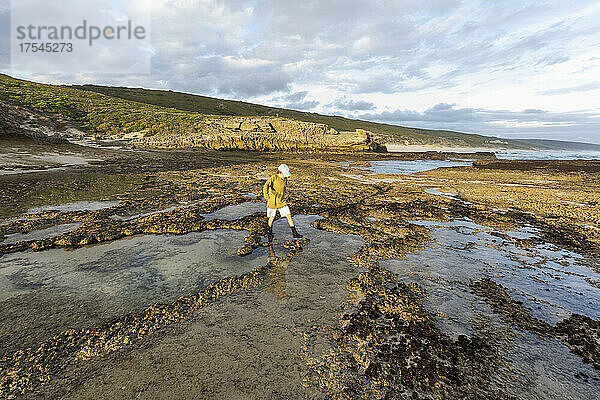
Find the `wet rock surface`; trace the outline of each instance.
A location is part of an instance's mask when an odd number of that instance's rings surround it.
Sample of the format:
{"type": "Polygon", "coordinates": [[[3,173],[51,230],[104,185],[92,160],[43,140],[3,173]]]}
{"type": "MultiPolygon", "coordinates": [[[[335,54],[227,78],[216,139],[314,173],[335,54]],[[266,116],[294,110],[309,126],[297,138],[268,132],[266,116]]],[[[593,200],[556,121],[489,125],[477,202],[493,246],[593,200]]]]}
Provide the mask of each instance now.
{"type": "Polygon", "coordinates": [[[528,309],[524,307],[522,303],[511,299],[503,287],[488,279],[487,279],[472,283],[471,287],[474,292],[486,300],[497,313],[518,329],[531,332],[544,337],[555,337],[565,344],[575,354],[581,357],[585,363],[592,365],[596,371],[600,371],[600,322],[583,315],[573,314],[567,318],[560,321],[554,327],[533,317],[528,309]]]}
{"type": "MultiPolygon", "coordinates": [[[[173,396],[180,398],[410,398],[538,398],[545,392],[582,399],[598,394],[598,317],[592,305],[584,305],[577,292],[594,286],[600,236],[590,227],[599,224],[592,203],[600,195],[595,178],[588,172],[529,172],[518,169],[501,171],[471,167],[447,168],[411,175],[365,173],[339,163],[356,160],[356,156],[327,154],[293,155],[257,154],[244,156],[207,154],[194,168],[169,168],[174,161],[118,167],[93,177],[83,170],[65,177],[57,175],[53,191],[40,191],[35,176],[24,180],[4,176],[0,196],[22,204],[34,192],[40,199],[17,210],[3,209],[0,238],[18,234],[25,240],[0,243],[0,265],[3,293],[16,293],[1,303],[8,317],[52,309],[47,325],[23,315],[21,333],[3,341],[3,355],[0,361],[0,398],[151,398],[173,396]],[[84,295],[104,278],[93,278],[97,272],[134,271],[135,262],[96,263],[85,270],[88,283],[78,290],[68,272],[77,264],[72,257],[68,267],[47,264],[34,273],[16,261],[55,254],[99,251],[157,238],[170,249],[169,240],[200,242],[198,235],[205,235],[218,243],[217,232],[231,232],[234,239],[219,251],[241,268],[208,277],[195,287],[189,282],[202,268],[183,269],[178,280],[186,284],[169,286],[165,273],[155,274],[148,294],[132,308],[96,307],[84,295]],[[461,220],[481,227],[455,228],[463,236],[447,249],[458,252],[485,245],[461,238],[486,235],[486,244],[501,240],[531,258],[549,253],[536,264],[515,253],[511,262],[530,273],[530,297],[508,288],[510,281],[499,281],[493,266],[454,278],[418,267],[399,269],[395,262],[412,262],[446,241],[430,223],[446,224],[461,220]],[[289,203],[304,240],[292,240],[285,220],[276,220],[274,245],[267,244],[264,213],[259,198],[263,184],[281,161],[291,166],[294,175],[289,184],[289,203]],[[535,370],[531,365],[553,366],[552,353],[565,363],[554,370],[535,370]],[[539,197],[540,185],[543,189],[577,205],[555,202],[556,196],[539,197]],[[57,275],[70,282],[67,294],[58,292],[57,275]],[[86,207],[84,202],[106,202],[107,207],[86,207]],[[50,228],[75,223],[68,233],[50,228]],[[571,252],[554,260],[551,251],[571,252]],[[49,228],[43,237],[26,235],[49,228]],[[518,381],[534,389],[520,392],[518,381]],[[424,191],[433,187],[450,197],[424,191]],[[462,296],[469,300],[463,303],[447,303],[462,296]],[[559,281],[577,283],[572,291],[559,281]],[[43,207],[78,203],[78,207],[43,207]],[[588,191],[585,201],[579,198],[582,188],[588,191]],[[461,310],[470,314],[463,324],[461,310]],[[552,313],[557,303],[563,311],[552,313]]],[[[160,255],[151,252],[136,261],[142,273],[150,274],[160,255]]],[[[448,256],[448,271],[465,271],[448,256]]],[[[258,128],[246,124],[236,128],[248,133],[258,128]]],[[[208,256],[215,265],[233,263],[208,256]]],[[[186,157],[174,151],[173,160],[186,157]]]]}
{"type": "Polygon", "coordinates": [[[140,311],[156,303],[169,303],[184,295],[197,292],[213,282],[226,277],[240,275],[267,262],[267,251],[261,247],[252,253],[252,246],[248,255],[244,260],[235,255],[237,247],[244,242],[245,233],[240,231],[214,230],[177,236],[169,235],[145,235],[98,245],[66,251],[61,249],[5,255],[0,275],[7,284],[0,297],[0,354],[17,350],[25,345],[33,345],[66,329],[78,327],[92,328],[125,314],[140,311]],[[52,314],[38,309],[39,304],[52,303],[52,314]],[[73,313],[78,315],[77,324],[73,324],[73,313]]]}

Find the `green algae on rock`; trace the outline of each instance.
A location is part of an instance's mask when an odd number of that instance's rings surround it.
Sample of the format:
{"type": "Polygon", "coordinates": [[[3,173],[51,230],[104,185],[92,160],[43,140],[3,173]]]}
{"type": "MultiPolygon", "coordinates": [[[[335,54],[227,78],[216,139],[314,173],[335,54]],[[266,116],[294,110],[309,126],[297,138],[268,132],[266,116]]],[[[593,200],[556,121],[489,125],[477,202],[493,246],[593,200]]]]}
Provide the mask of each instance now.
{"type": "Polygon", "coordinates": [[[68,366],[117,351],[167,326],[188,318],[197,310],[224,297],[243,290],[247,290],[262,283],[268,271],[278,263],[290,261],[308,241],[304,238],[302,244],[295,244],[291,241],[287,242],[285,247],[290,249],[286,256],[271,260],[266,264],[240,276],[225,278],[212,283],[196,294],[181,297],[171,304],[156,304],[139,313],[127,315],[110,322],[98,329],[68,330],[51,338],[36,348],[28,348],[8,355],[0,359],[0,398],[11,399],[35,389],[37,385],[44,385],[50,383],[52,377],[68,366]]]}
{"type": "MultiPolygon", "coordinates": [[[[560,230],[553,216],[540,213],[530,215],[534,202],[523,202],[523,209],[494,209],[507,203],[502,194],[530,196],[528,188],[510,186],[503,192],[489,189],[505,183],[507,179],[526,180],[533,176],[503,171],[493,176],[489,171],[475,168],[431,172],[409,177],[386,175],[369,176],[370,182],[345,177],[336,162],[349,157],[332,155],[285,155],[296,174],[290,184],[290,201],[294,214],[320,215],[311,225],[316,228],[343,234],[360,235],[367,243],[348,258],[356,268],[355,276],[343,280],[348,290],[347,299],[340,303],[338,320],[332,325],[315,325],[301,334],[305,339],[297,344],[303,361],[293,366],[306,375],[308,386],[331,398],[390,398],[408,396],[427,398],[511,398],[511,393],[500,387],[501,383],[518,379],[506,351],[512,344],[513,328],[553,334],[556,346],[588,360],[590,365],[597,364],[594,341],[597,336],[597,321],[579,315],[551,325],[519,311],[512,316],[500,306],[493,314],[510,322],[504,332],[481,316],[473,322],[474,334],[452,337],[437,326],[436,317],[444,312],[426,305],[430,294],[413,279],[399,280],[398,275],[386,268],[383,260],[398,259],[437,243],[429,227],[419,225],[419,221],[469,220],[499,230],[495,238],[509,241],[523,251],[546,242],[593,255],[599,247],[596,238],[576,227],[579,221],[592,222],[595,217],[590,213],[573,214],[560,230]],[[541,238],[516,237],[509,232],[524,224],[532,225],[540,232],[541,238]],[[434,186],[451,193],[463,192],[462,198],[450,199],[424,192],[425,188],[434,186]],[[325,345],[312,343],[317,331],[329,338],[325,345]]],[[[79,228],[56,237],[1,246],[2,255],[32,248],[71,248],[143,234],[181,234],[221,229],[243,230],[247,237],[233,249],[250,257],[264,250],[265,216],[259,210],[231,221],[224,216],[207,220],[206,215],[228,206],[242,206],[249,200],[247,193],[259,193],[261,185],[281,159],[258,156],[250,163],[198,170],[159,173],[135,182],[133,188],[118,195],[119,205],[108,209],[57,212],[45,211],[35,216],[37,222],[12,219],[0,228],[3,235],[66,223],[83,222],[79,228]]],[[[1,362],[6,393],[17,394],[21,388],[33,389],[42,382],[52,385],[53,378],[65,370],[141,341],[153,332],[187,318],[203,304],[262,283],[269,276],[269,291],[283,299],[281,277],[283,269],[270,263],[242,277],[225,279],[208,288],[209,292],[185,297],[171,304],[154,306],[141,313],[120,317],[103,328],[68,331],[38,347],[16,353],[1,362]]],[[[577,174],[561,181],[554,190],[572,195],[590,182],[589,177],[577,174]]],[[[311,252],[319,243],[304,240],[281,243],[288,250],[311,252]]],[[[564,178],[560,173],[550,171],[552,178],[564,178]]],[[[536,199],[538,205],[549,200],[536,199]]]]}

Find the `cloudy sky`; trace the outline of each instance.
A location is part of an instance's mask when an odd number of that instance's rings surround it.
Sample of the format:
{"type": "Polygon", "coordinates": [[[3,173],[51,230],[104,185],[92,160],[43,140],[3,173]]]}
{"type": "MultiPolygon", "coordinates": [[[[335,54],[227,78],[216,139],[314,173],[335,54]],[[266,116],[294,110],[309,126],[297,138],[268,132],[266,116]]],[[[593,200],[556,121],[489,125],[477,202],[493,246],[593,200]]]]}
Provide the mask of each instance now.
{"type": "MultiPolygon", "coordinates": [[[[22,78],[55,83],[91,83],[162,88],[304,110],[416,127],[447,129],[506,137],[531,137],[600,143],[600,4],[597,0],[545,1],[369,0],[238,0],[232,1],[198,0],[80,1],[78,12],[94,15],[112,15],[122,19],[148,16],[151,39],[142,49],[150,58],[151,68],[117,73],[116,65],[131,65],[141,57],[130,51],[104,51],[86,58],[97,67],[92,71],[77,63],[49,66],[42,63],[9,64],[5,56],[0,69],[22,78]]],[[[0,41],[6,41],[6,23],[10,10],[10,1],[0,0],[0,41]]],[[[55,0],[61,10],[69,10],[65,0],[55,0]]],[[[30,7],[31,19],[41,12],[38,7],[30,7]]]]}

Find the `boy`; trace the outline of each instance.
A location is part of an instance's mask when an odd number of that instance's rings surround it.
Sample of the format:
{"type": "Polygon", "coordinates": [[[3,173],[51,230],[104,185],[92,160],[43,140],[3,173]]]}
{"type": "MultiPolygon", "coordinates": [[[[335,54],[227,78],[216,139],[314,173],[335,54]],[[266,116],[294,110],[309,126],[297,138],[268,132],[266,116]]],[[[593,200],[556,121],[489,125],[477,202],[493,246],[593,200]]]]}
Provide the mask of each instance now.
{"type": "Polygon", "coordinates": [[[264,197],[267,202],[267,214],[268,220],[267,231],[267,235],[269,242],[274,238],[272,226],[278,210],[281,216],[282,217],[286,217],[292,232],[294,238],[302,238],[303,236],[296,231],[289,208],[286,203],[286,188],[287,178],[291,177],[291,173],[289,167],[282,163],[278,168],[278,173],[267,180],[263,188],[263,193],[264,197]]]}

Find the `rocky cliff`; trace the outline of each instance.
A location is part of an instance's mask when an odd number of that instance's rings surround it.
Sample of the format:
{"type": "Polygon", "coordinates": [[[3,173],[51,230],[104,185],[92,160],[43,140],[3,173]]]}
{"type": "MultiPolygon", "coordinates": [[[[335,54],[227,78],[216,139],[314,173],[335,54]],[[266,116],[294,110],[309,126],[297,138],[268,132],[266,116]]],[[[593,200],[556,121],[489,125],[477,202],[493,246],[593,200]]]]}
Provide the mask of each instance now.
{"type": "Polygon", "coordinates": [[[185,148],[196,147],[219,150],[287,151],[385,151],[385,147],[376,142],[370,132],[358,129],[354,132],[338,131],[323,124],[305,122],[273,117],[214,117],[196,124],[193,129],[186,132],[160,132],[149,135],[143,132],[127,135],[135,145],[159,148],[185,148]]]}
{"type": "MultiPolygon", "coordinates": [[[[153,148],[199,148],[219,150],[282,151],[385,151],[385,147],[377,143],[370,132],[358,129],[354,132],[338,131],[323,124],[305,122],[273,117],[227,117],[183,114],[186,118],[182,124],[178,119],[154,125],[150,123],[136,125],[134,129],[117,124],[104,124],[85,130],[76,128],[76,122],[55,113],[42,111],[30,106],[20,106],[0,100],[0,135],[21,135],[54,142],[87,138],[110,140],[121,140],[136,147],[153,148]]],[[[182,113],[176,112],[175,117],[181,117],[182,113]]]]}

